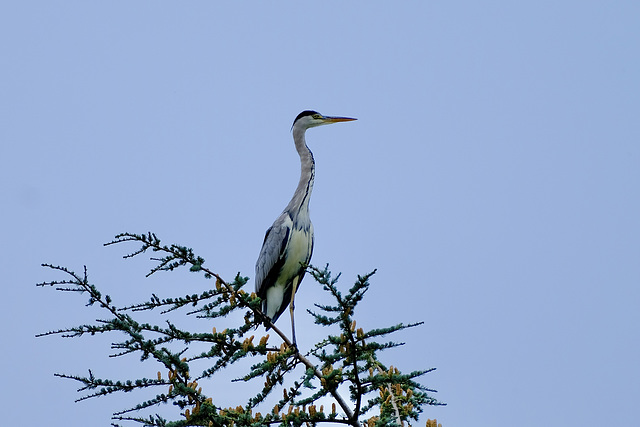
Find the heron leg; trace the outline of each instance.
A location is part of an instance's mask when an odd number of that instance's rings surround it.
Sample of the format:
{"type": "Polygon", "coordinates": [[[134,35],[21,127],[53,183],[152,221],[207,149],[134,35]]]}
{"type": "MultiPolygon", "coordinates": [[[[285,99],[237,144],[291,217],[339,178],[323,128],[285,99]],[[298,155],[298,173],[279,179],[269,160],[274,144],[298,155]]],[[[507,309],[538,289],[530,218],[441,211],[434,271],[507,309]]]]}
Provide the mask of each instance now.
{"type": "Polygon", "coordinates": [[[297,288],[297,287],[299,280],[299,276],[293,279],[292,288],[291,299],[289,307],[290,314],[291,318],[292,336],[292,340],[294,347],[297,347],[295,331],[294,314],[294,299],[297,288]]]}

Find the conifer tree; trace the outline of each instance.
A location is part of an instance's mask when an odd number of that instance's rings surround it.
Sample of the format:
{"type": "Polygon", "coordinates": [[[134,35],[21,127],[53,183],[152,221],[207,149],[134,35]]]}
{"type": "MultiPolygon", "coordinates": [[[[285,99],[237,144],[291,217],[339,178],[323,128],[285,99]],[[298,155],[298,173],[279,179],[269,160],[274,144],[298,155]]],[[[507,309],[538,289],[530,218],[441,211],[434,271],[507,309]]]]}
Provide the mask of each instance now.
{"type": "MultiPolygon", "coordinates": [[[[116,356],[138,354],[142,360],[154,360],[159,366],[157,376],[118,380],[98,377],[90,369],[87,376],[59,373],[55,376],[78,381],[83,395],[77,401],[118,393],[144,389],[154,389],[156,395],[113,414],[112,426],[120,426],[122,422],[161,427],[196,426],[243,426],[344,424],[354,426],[380,426],[403,425],[416,420],[426,405],[442,405],[431,394],[435,392],[415,380],[436,368],[405,373],[380,361],[380,352],[403,344],[385,340],[387,335],[422,323],[401,324],[377,329],[358,327],[355,316],[357,307],[370,287],[369,280],[375,271],[359,277],[349,290],[341,290],[329,270],[308,266],[307,270],[332,298],[332,304],[316,304],[314,310],[307,310],[320,328],[317,333],[322,338],[310,349],[297,348],[281,330],[262,314],[260,297],[244,289],[248,279],[238,275],[230,282],[204,266],[205,260],[186,247],[173,244],[164,246],[154,233],[140,234],[122,233],[105,246],[133,242],[139,244],[139,248],[124,257],[129,258],[151,251],[160,254],[152,259],[156,263],[148,275],[184,267],[211,280],[212,286],[201,293],[172,298],[160,298],[154,294],[146,302],[120,307],[88,280],[86,266],[81,274],[64,267],[48,264],[43,266],[62,273],[64,278],[38,284],[66,292],[75,292],[88,296],[88,305],[100,307],[102,317],[91,324],[50,331],[37,336],[56,335],[71,337],[109,333],[118,335],[118,341],[112,344],[116,356]],[[222,381],[223,371],[243,360],[250,360],[251,364],[237,381],[255,383],[254,392],[236,405],[222,407],[217,401],[216,389],[205,390],[200,384],[212,378],[222,381]],[[191,332],[180,328],[168,317],[182,312],[208,320],[211,324],[211,332],[191,332]],[[141,322],[136,315],[149,310],[160,310],[167,319],[162,326],[141,322]],[[145,416],[139,414],[165,403],[172,403],[176,408],[174,420],[168,420],[156,413],[145,416]],[[220,330],[215,329],[216,322],[236,312],[244,313],[237,325],[220,330]],[[257,329],[266,322],[273,332],[256,338],[257,329]],[[199,373],[193,367],[204,363],[207,367],[199,373]]],[[[436,420],[427,420],[427,426],[437,426],[436,420]]]]}

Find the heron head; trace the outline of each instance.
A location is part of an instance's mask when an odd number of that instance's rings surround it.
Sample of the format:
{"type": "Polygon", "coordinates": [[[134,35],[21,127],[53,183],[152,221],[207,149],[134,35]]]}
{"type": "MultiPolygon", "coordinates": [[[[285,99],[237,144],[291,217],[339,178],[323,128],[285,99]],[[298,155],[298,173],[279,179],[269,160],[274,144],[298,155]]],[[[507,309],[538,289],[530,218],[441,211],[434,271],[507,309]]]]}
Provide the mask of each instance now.
{"type": "Polygon", "coordinates": [[[306,130],[306,129],[318,126],[340,122],[351,121],[356,120],[355,118],[341,117],[328,116],[324,116],[316,111],[309,110],[305,110],[298,115],[294,121],[292,128],[299,127],[306,130]]]}

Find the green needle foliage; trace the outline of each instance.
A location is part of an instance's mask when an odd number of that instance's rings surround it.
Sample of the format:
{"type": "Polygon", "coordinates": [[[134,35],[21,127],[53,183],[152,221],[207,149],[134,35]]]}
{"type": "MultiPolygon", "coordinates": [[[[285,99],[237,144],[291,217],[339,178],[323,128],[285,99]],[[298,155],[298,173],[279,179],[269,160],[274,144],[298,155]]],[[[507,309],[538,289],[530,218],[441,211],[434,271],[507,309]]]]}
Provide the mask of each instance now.
{"type": "Polygon", "coordinates": [[[384,340],[390,334],[422,323],[400,324],[380,329],[356,328],[355,310],[369,288],[369,279],[375,272],[358,277],[353,287],[345,292],[337,288],[338,277],[333,278],[327,268],[307,267],[310,273],[334,299],[331,305],[315,304],[315,310],[307,310],[317,324],[337,333],[328,335],[305,353],[293,345],[286,335],[263,316],[260,297],[243,289],[249,279],[238,275],[230,283],[204,266],[205,260],[188,248],[177,245],[163,245],[156,235],[123,233],[105,245],[133,242],[141,246],[124,258],[129,258],[150,251],[158,253],[158,257],[150,258],[157,263],[147,275],[184,267],[216,282],[210,289],[197,294],[162,299],[154,294],[148,301],[124,307],[117,307],[108,295],[104,295],[88,280],[86,268],[79,274],[64,267],[47,264],[42,265],[61,273],[65,279],[37,284],[66,292],[76,292],[88,296],[88,306],[98,306],[107,317],[88,324],[43,333],[37,336],[55,335],[74,337],[119,331],[120,341],[111,344],[117,357],[137,353],[141,360],[155,360],[161,367],[156,377],[122,380],[100,379],[90,369],[88,376],[54,374],[80,383],[83,395],[77,401],[111,394],[149,388],[157,390],[155,396],[114,414],[112,425],[127,421],[157,427],[199,426],[239,426],[345,424],[353,426],[383,426],[402,425],[417,418],[425,405],[442,405],[430,394],[436,392],[423,386],[415,380],[433,369],[403,373],[396,367],[383,365],[378,358],[380,351],[403,344],[384,340]],[[260,378],[265,382],[236,407],[223,407],[217,404],[214,396],[206,394],[198,382],[215,377],[219,382],[221,371],[246,358],[253,363],[237,381],[251,381],[260,378]],[[164,315],[189,306],[187,314],[215,321],[236,312],[245,312],[238,324],[220,331],[213,327],[211,332],[199,333],[183,330],[167,319],[163,326],[140,322],[135,318],[141,311],[158,310],[164,315]],[[177,420],[170,421],[156,414],[146,417],[134,416],[144,410],[169,402],[178,407],[177,420]],[[270,334],[257,339],[250,333],[266,321],[277,336],[278,344],[269,343],[270,334]],[[194,363],[206,361],[206,369],[195,375],[191,368],[194,363]],[[265,400],[277,390],[282,396],[275,405],[265,400]],[[332,402],[326,408],[320,402],[332,402]]]}

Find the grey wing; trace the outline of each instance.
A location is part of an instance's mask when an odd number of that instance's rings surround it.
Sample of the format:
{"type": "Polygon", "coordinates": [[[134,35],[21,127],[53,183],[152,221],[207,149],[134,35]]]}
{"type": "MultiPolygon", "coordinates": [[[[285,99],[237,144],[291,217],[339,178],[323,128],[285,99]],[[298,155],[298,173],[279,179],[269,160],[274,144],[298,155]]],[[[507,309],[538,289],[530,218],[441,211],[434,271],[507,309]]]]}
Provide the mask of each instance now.
{"type": "Polygon", "coordinates": [[[255,291],[257,295],[263,298],[267,288],[271,286],[275,281],[281,268],[284,263],[284,258],[292,224],[290,217],[286,214],[282,214],[267,231],[265,237],[256,265],[255,286],[255,291]]]}

